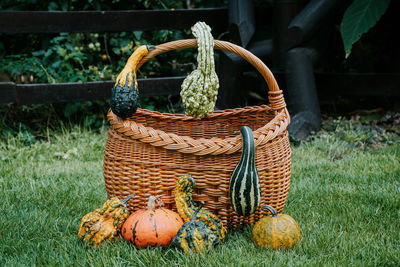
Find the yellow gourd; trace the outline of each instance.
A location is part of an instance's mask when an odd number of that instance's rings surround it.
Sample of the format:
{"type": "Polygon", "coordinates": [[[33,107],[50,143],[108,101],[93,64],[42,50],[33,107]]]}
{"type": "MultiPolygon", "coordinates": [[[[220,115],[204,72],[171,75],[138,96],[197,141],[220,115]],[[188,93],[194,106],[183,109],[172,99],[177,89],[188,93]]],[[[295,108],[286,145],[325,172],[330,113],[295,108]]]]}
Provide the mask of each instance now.
{"type": "Polygon", "coordinates": [[[254,226],[252,233],[252,239],[255,244],[259,246],[267,248],[269,247],[278,250],[276,249],[292,248],[295,244],[300,242],[301,238],[300,230],[298,225],[294,219],[290,215],[280,214],[278,215],[275,209],[271,206],[265,205],[260,209],[267,209],[271,212],[272,216],[265,216],[258,221],[254,226]]]}
{"type": "Polygon", "coordinates": [[[103,204],[102,208],[97,209],[85,215],[82,219],[78,234],[79,238],[91,245],[97,246],[107,240],[112,241],[119,239],[120,230],[122,225],[129,214],[128,210],[126,208],[127,202],[136,194],[132,194],[120,201],[117,197],[112,198],[108,200],[103,204]]]}

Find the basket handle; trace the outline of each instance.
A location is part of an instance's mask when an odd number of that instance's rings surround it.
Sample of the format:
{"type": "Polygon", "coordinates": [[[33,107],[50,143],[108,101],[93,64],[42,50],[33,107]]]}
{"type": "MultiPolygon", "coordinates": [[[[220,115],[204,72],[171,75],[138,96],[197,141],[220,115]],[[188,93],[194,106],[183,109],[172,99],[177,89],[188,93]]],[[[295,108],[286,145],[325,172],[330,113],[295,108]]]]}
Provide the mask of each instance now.
{"type": "MultiPolygon", "coordinates": [[[[284,99],[282,90],[280,90],[278,85],[272,73],[268,67],[257,57],[253,54],[247,50],[241,47],[226,41],[214,40],[214,49],[224,50],[235,54],[240,56],[247,61],[256,68],[258,72],[262,75],[266,82],[269,88],[268,97],[270,104],[271,108],[276,111],[280,111],[286,108],[286,104],[284,99]]],[[[178,49],[187,48],[197,47],[197,39],[187,39],[185,40],[181,40],[173,41],[158,45],[145,56],[139,63],[136,70],[146,62],[152,58],[158,55],[169,51],[178,49]]]]}

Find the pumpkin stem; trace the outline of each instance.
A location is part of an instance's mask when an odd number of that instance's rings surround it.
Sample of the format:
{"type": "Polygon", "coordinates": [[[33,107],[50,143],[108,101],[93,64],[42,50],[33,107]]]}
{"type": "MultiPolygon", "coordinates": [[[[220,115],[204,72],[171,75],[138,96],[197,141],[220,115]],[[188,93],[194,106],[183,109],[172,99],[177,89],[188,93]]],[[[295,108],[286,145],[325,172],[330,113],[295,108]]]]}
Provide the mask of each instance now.
{"type": "Polygon", "coordinates": [[[272,216],[273,217],[277,217],[278,215],[276,211],[273,207],[268,205],[265,205],[261,207],[261,210],[266,209],[267,209],[271,212],[272,216]]]}
{"type": "Polygon", "coordinates": [[[204,203],[205,202],[201,201],[199,206],[194,212],[191,219],[191,223],[194,223],[196,220],[197,214],[202,208],[204,204],[204,203]]]}
{"type": "Polygon", "coordinates": [[[149,199],[147,206],[148,210],[152,210],[153,212],[155,209],[156,203],[157,201],[158,206],[161,207],[164,205],[162,200],[157,197],[153,196],[150,196],[149,199]]]}
{"type": "Polygon", "coordinates": [[[133,198],[133,197],[137,194],[133,193],[129,195],[128,196],[121,200],[122,205],[125,207],[126,207],[129,200],[133,198]]]}

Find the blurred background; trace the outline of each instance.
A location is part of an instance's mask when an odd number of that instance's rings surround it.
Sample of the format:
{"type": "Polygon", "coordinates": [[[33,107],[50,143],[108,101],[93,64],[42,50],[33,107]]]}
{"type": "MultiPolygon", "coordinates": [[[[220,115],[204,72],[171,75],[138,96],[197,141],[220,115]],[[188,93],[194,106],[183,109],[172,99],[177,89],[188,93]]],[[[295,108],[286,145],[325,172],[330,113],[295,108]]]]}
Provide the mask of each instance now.
{"type": "MultiPolygon", "coordinates": [[[[241,45],[262,59],[273,72],[280,86],[284,91],[292,121],[290,132],[295,139],[304,139],[324,126],[323,121],[333,116],[342,116],[355,120],[379,121],[386,116],[386,120],[393,124],[397,123],[398,117],[400,90],[400,52],[395,46],[394,36],[398,30],[395,22],[399,7],[399,1],[368,1],[370,8],[366,8],[364,0],[349,1],[265,0],[244,1],[234,0],[181,0],[45,1],[28,0],[12,1],[2,0],[0,6],[0,138],[6,138],[11,135],[23,134],[30,143],[45,137],[48,130],[58,130],[75,124],[95,130],[107,126],[106,116],[109,106],[109,97],[113,81],[135,48],[143,44],[158,44],[174,40],[192,38],[190,27],[198,20],[205,20],[212,28],[215,39],[225,40],[241,45]],[[83,12],[77,20],[70,16],[70,10],[83,12]],[[92,20],[92,14],[98,22],[92,20]]],[[[179,85],[183,78],[195,68],[196,49],[187,49],[161,55],[147,63],[139,70],[138,77],[148,82],[140,81],[141,94],[140,107],[162,112],[183,113],[179,95],[179,85]],[[158,80],[161,76],[169,79],[158,80]]],[[[218,109],[264,104],[268,103],[266,85],[252,67],[230,53],[216,52],[217,69],[221,84],[221,88],[217,105],[218,109]]]]}

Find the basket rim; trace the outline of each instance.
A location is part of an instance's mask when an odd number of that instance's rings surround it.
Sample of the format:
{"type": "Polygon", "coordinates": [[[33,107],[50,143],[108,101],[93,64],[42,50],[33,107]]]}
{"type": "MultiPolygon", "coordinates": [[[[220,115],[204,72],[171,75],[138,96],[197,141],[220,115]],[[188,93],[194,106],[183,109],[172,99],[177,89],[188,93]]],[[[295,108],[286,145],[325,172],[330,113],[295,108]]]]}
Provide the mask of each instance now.
{"type": "MultiPolygon", "coordinates": [[[[164,113],[156,111],[152,111],[147,109],[142,108],[138,108],[136,112],[132,117],[134,119],[135,115],[148,116],[154,118],[165,119],[169,120],[190,121],[202,121],[209,120],[221,117],[225,117],[232,116],[232,114],[245,113],[253,112],[256,110],[263,111],[263,110],[272,112],[274,110],[268,105],[261,105],[257,106],[248,106],[240,108],[226,109],[220,110],[216,110],[211,113],[206,117],[203,118],[197,117],[188,116],[183,113],[164,113]]],[[[131,118],[127,118],[128,121],[131,118]]]]}
{"type": "MultiPolygon", "coordinates": [[[[199,155],[208,155],[231,154],[242,149],[241,134],[223,139],[214,137],[210,139],[202,138],[195,138],[188,136],[180,136],[174,133],[169,133],[146,126],[140,123],[135,122],[135,116],[139,115],[142,117],[154,117],[162,119],[183,120],[183,121],[194,120],[209,120],[218,117],[223,117],[232,116],[244,113],[249,113],[259,111],[272,111],[271,107],[267,105],[249,106],[243,108],[227,109],[213,112],[206,118],[201,119],[179,114],[162,113],[145,109],[138,109],[136,113],[131,117],[124,120],[113,113],[111,108],[107,115],[111,127],[118,133],[132,139],[158,147],[162,147],[166,149],[180,151],[178,152],[199,155]]],[[[253,131],[256,147],[271,141],[276,137],[286,131],[290,121],[290,117],[286,107],[280,111],[274,111],[275,115],[273,119],[263,126],[253,131]]]]}

